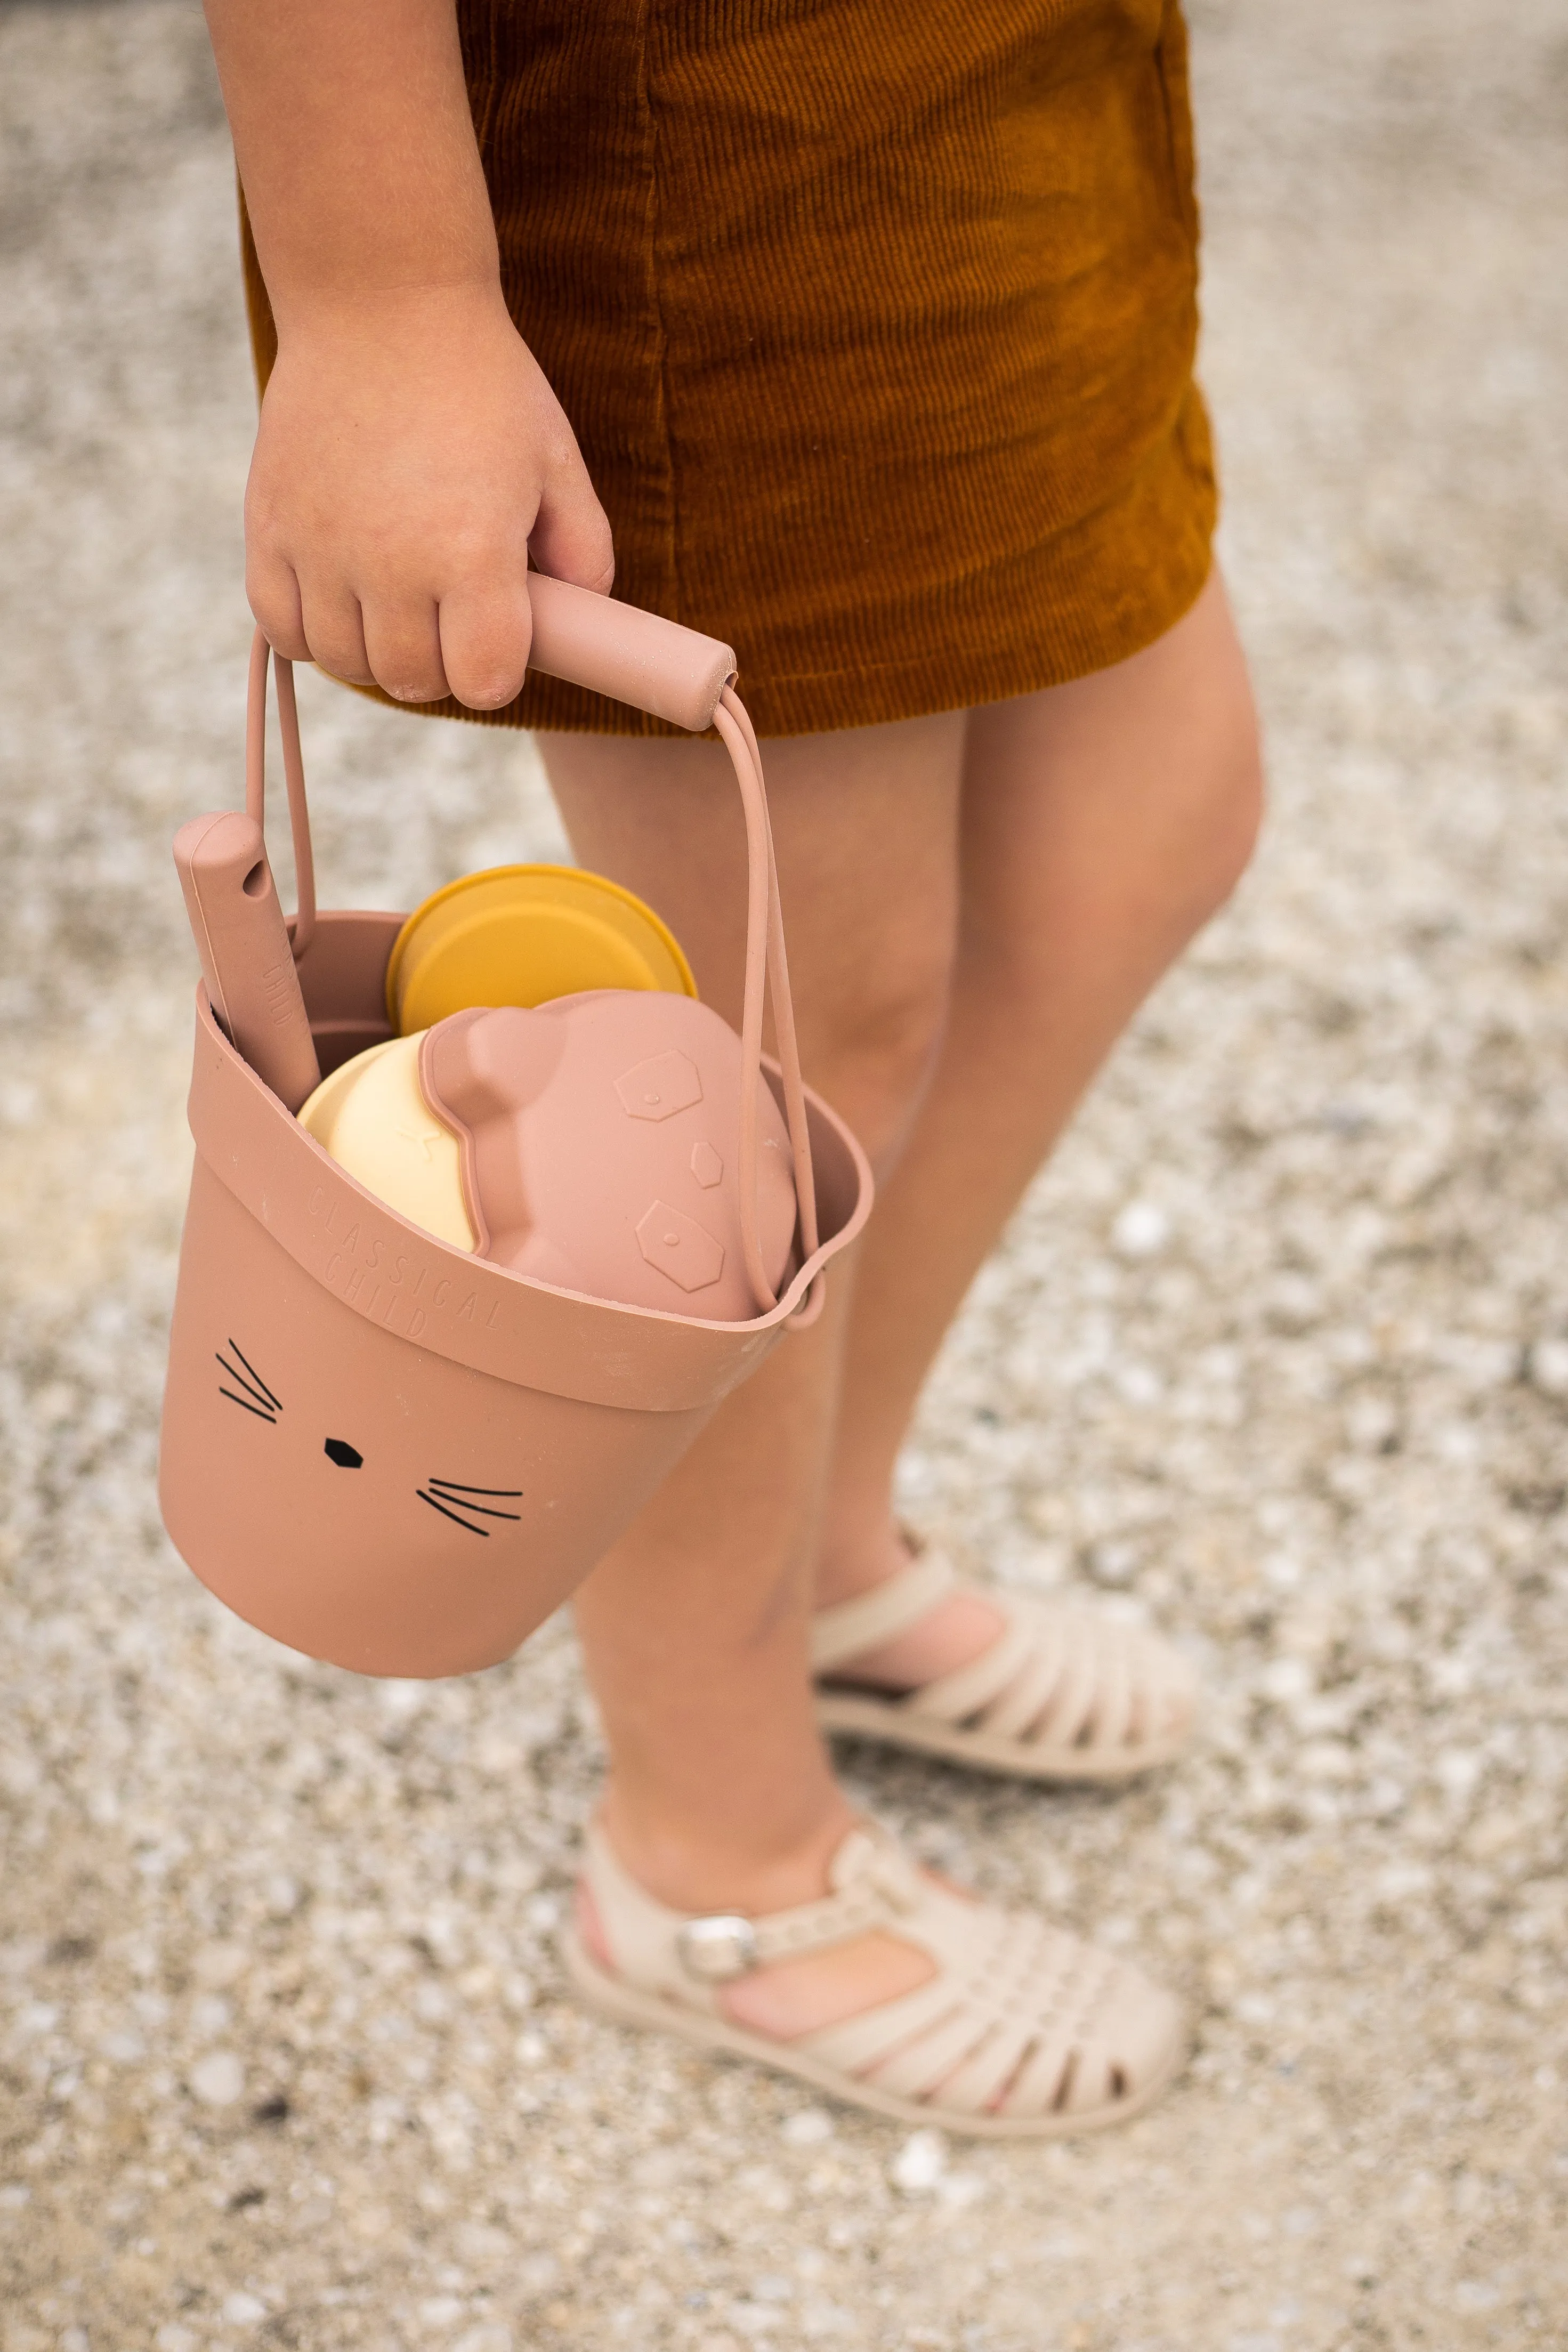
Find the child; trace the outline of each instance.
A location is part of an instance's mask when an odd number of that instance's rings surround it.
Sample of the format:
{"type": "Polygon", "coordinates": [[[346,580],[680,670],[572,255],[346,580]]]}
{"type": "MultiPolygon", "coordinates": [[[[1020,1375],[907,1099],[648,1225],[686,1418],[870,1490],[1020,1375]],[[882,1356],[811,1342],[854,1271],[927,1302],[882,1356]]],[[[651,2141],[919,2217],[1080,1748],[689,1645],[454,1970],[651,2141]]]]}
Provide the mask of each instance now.
{"type": "Polygon", "coordinates": [[[721,750],[526,670],[529,564],[729,639],[763,736],[806,1074],[863,1139],[882,1189],[858,1266],[831,1282],[829,1310],[733,1397],[579,1596],[578,1623],[611,1754],[567,1954],[581,1990],[607,2012],[754,2055],[877,2110],[959,2129],[1043,2134],[1117,2120],[1156,2095],[1182,2054],[1177,2006],[1145,1977],[1030,1915],[1007,1915],[934,1882],[847,1805],[821,1748],[819,1717],[1027,1778],[1119,1778],[1171,1756],[1187,1730],[1191,1693],[1173,1652],[1120,1623],[965,1584],[895,1521],[891,1473],[921,1382],[971,1278],[1131,1012],[1240,875],[1258,820],[1259,762],[1246,672],[1210,549],[1215,500],[1204,408],[1193,383],[1197,238],[1178,0],[601,0],[207,1],[247,207],[247,272],[265,395],[246,509],[250,603],[277,649],[411,705],[535,729],[576,854],[652,901],[683,941],[705,999],[737,1018],[742,950],[739,826],[721,750]]]}

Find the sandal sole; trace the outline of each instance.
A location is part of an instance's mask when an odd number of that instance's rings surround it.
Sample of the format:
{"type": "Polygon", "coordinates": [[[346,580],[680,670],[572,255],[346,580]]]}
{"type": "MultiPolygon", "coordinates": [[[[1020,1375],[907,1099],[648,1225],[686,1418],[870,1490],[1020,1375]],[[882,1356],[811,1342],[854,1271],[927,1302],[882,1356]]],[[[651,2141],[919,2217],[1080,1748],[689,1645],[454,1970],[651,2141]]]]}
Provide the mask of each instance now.
{"type": "Polygon", "coordinates": [[[574,1927],[562,1930],[560,1948],[568,1977],[582,2005],[616,2024],[670,2033],[708,2053],[742,2058],[808,2084],[839,2102],[917,2128],[932,2128],[975,2138],[1057,2139],[1091,2134],[1132,2121],[1152,2105],[1180,2072],[1188,2055],[1188,2037],[1179,2034],[1166,2065],[1139,2093],[1110,2106],[1078,2114],[1020,2117],[965,2114],[887,2094],[812,2059],[809,2055],[710,2014],[686,2010],[673,2001],[637,1990],[611,1975],[589,1954],[574,1927]]]}
{"type": "Polygon", "coordinates": [[[816,1701],[817,1724],[827,1733],[874,1740],[999,1776],[1066,1784],[1116,1783],[1175,1762],[1190,1743],[1187,1737],[1141,1748],[1131,1756],[1112,1755],[1101,1760],[1080,1749],[1047,1748],[929,1722],[906,1713],[898,1702],[820,1689],[816,1701]]]}

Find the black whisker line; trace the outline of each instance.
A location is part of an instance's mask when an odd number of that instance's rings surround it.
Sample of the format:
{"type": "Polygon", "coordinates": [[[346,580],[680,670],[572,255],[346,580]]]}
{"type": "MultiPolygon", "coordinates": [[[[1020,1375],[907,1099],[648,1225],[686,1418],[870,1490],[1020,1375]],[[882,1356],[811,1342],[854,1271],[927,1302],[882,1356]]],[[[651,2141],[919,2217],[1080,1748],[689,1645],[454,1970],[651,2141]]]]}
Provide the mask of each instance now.
{"type": "Polygon", "coordinates": [[[440,1512],[467,1531],[488,1539],[489,1535],[489,1530],[473,1526],[424,1490],[416,1490],[417,1497],[440,1512]]]}
{"type": "Polygon", "coordinates": [[[280,1402],[272,1393],[268,1386],[230,1337],[226,1342],[258,1387],[279,1412],[282,1408],[280,1402]]]}
{"type": "Polygon", "coordinates": [[[224,1388],[220,1385],[220,1394],[239,1405],[244,1409],[267,1422],[273,1426],[277,1426],[276,1416],[271,1412],[235,1392],[224,1388]]]}
{"type": "Polygon", "coordinates": [[[484,1495],[503,1499],[521,1498],[523,1490],[488,1489],[475,1486],[468,1486],[433,1475],[427,1481],[431,1486],[448,1493],[484,1495]]]}
{"type": "Polygon", "coordinates": [[[268,1404],[272,1402],[264,1392],[256,1387],[240,1372],[234,1368],[220,1352],[215,1351],[215,1357],[227,1376],[233,1380],[260,1404],[268,1404]]]}
{"type": "Polygon", "coordinates": [[[453,1503],[458,1509],[479,1516],[511,1521],[520,1521],[521,1515],[504,1512],[468,1500],[462,1496],[451,1496],[445,1498],[453,1503]]]}

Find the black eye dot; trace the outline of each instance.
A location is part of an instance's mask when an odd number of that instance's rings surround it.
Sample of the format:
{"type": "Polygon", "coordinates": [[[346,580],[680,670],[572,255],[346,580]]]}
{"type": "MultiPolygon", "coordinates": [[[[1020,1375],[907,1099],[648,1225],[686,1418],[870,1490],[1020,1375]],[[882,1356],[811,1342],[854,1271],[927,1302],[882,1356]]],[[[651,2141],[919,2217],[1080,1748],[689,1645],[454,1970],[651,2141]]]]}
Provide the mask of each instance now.
{"type": "Polygon", "coordinates": [[[363,1455],[351,1444],[336,1438],[327,1438],[323,1450],[336,1466],[356,1469],[363,1465],[363,1455]]]}

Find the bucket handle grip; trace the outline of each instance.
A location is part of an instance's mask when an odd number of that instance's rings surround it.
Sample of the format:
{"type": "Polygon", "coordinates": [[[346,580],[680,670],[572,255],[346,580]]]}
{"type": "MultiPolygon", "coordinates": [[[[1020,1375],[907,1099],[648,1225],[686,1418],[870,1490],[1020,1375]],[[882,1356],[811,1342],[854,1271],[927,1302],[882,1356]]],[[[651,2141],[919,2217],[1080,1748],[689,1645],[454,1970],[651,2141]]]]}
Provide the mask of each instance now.
{"type": "MultiPolygon", "coordinates": [[[[771,998],[795,1178],[802,1260],[809,1263],[820,1246],[805,1090],[790,988],[775,859],[759,747],[748,713],[733,689],[733,656],[726,646],[635,608],[531,573],[529,584],[537,614],[533,667],[554,673],[552,655],[568,656],[578,683],[605,689],[698,733],[710,723],[728,751],[742,802],[747,842],[748,917],[742,1030],[742,1060],[738,1172],[742,1246],[748,1278],[760,1310],[769,1313],[778,1303],[761,1258],[757,1210],[763,1037],[765,1002],[771,998]],[[593,660],[593,615],[587,606],[607,613],[606,661],[593,660]]],[[[314,934],[316,912],[313,859],[292,662],[276,655],[258,626],[251,648],[247,697],[246,808],[259,827],[264,824],[267,682],[269,659],[274,662],[288,805],[297,880],[298,909],[291,927],[295,962],[305,956],[314,934]]],[[[818,1273],[788,1323],[798,1328],[815,1320],[823,1304],[824,1281],[818,1273]]]]}

